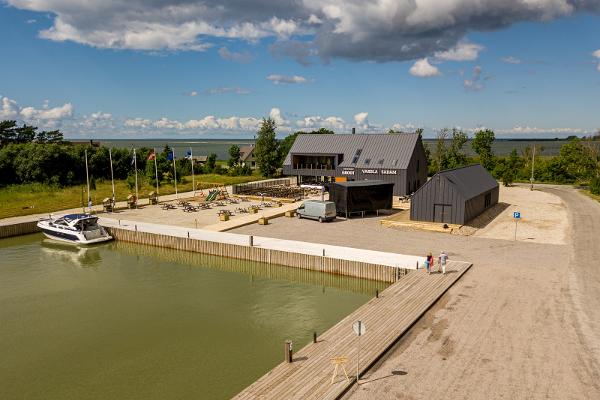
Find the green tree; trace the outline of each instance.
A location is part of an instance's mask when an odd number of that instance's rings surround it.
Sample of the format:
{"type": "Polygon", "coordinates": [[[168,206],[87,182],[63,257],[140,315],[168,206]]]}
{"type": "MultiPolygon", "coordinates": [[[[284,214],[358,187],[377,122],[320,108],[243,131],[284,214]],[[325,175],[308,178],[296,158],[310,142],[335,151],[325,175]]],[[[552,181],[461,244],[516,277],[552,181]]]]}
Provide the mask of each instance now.
{"type": "Polygon", "coordinates": [[[463,150],[464,146],[468,140],[468,136],[463,132],[454,128],[452,131],[452,137],[450,145],[447,152],[447,164],[446,168],[455,168],[463,166],[467,164],[468,160],[466,155],[463,150]]]}
{"type": "Polygon", "coordinates": [[[483,167],[490,171],[494,169],[494,155],[492,149],[492,145],[495,139],[495,135],[493,131],[488,129],[480,130],[475,133],[473,140],[471,144],[472,148],[478,155],[481,163],[483,167]]]}
{"type": "Polygon", "coordinates": [[[0,145],[6,145],[14,141],[16,137],[18,128],[15,120],[2,120],[0,123],[0,145]]]}
{"type": "Polygon", "coordinates": [[[275,173],[279,165],[280,158],[280,154],[278,150],[278,143],[276,139],[276,122],[271,118],[263,119],[259,130],[254,153],[258,167],[263,177],[270,177],[275,173]]]}
{"type": "Polygon", "coordinates": [[[595,155],[594,147],[584,145],[580,139],[575,139],[562,146],[558,157],[563,168],[565,176],[567,181],[586,181],[596,175],[598,164],[598,158],[596,153],[595,155]]]}
{"type": "Polygon", "coordinates": [[[229,151],[228,149],[229,154],[229,158],[228,163],[229,167],[233,167],[238,165],[240,161],[240,147],[234,144],[235,145],[230,146],[229,151]]]}
{"type": "Polygon", "coordinates": [[[215,170],[216,166],[217,155],[215,153],[211,153],[207,158],[205,169],[208,173],[212,172],[215,170]]]}
{"type": "Polygon", "coordinates": [[[436,140],[436,146],[433,153],[433,159],[432,166],[434,171],[437,172],[447,168],[448,148],[447,150],[446,141],[448,137],[449,131],[447,128],[443,128],[438,132],[436,140]]]}

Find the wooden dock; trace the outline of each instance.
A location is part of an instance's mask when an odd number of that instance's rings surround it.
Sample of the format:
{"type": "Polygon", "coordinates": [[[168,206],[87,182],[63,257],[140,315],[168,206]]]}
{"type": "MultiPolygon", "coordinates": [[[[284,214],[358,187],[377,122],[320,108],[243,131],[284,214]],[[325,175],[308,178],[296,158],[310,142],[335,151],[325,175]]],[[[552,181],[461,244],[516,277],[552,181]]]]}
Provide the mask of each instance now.
{"type": "Polygon", "coordinates": [[[280,364],[236,396],[235,400],[260,399],[337,399],[356,382],[358,340],[352,329],[352,324],[359,319],[366,325],[366,334],[360,338],[360,374],[365,373],[460,277],[472,264],[453,261],[448,264],[446,275],[438,274],[429,275],[423,270],[413,271],[382,292],[378,298],[374,298],[338,323],[318,338],[317,343],[307,345],[294,355],[294,362],[280,364]],[[351,378],[348,382],[342,373],[331,383],[334,367],[330,360],[335,357],[348,357],[346,368],[351,378]]]}

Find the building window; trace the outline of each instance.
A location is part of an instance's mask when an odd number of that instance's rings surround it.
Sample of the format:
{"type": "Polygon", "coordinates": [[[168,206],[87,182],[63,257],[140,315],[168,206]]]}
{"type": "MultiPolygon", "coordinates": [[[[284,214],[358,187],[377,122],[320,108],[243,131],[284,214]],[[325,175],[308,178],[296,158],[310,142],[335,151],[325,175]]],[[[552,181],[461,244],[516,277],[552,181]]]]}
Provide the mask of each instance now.
{"type": "Polygon", "coordinates": [[[364,163],[365,165],[369,165],[371,161],[371,159],[365,159],[364,163]]]}
{"type": "Polygon", "coordinates": [[[484,207],[487,208],[491,205],[491,193],[487,193],[485,196],[484,203],[484,207]]]}

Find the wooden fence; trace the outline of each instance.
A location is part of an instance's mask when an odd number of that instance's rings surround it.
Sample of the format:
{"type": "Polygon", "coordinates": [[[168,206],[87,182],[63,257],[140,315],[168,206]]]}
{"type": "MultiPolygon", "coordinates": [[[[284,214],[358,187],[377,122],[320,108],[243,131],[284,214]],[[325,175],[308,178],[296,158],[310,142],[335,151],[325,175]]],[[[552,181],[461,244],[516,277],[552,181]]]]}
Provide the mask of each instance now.
{"type": "Polygon", "coordinates": [[[112,227],[106,228],[116,240],[178,250],[187,251],[223,257],[259,262],[333,274],[392,283],[407,272],[405,269],[382,265],[320,256],[268,249],[258,247],[224,243],[145,232],[112,227]]]}

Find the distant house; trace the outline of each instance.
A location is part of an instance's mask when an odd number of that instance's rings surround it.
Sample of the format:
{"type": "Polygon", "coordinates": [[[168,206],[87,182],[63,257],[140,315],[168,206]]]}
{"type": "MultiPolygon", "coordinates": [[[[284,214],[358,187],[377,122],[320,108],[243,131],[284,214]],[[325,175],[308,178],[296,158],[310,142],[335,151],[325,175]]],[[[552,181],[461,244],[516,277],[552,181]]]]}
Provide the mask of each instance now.
{"type": "Polygon", "coordinates": [[[322,183],[352,181],[375,180],[394,183],[393,195],[398,196],[408,195],[416,191],[427,180],[427,160],[421,137],[417,134],[335,134],[331,135],[311,134],[299,134],[283,163],[283,175],[297,176],[299,184],[306,183],[322,183]]]}
{"type": "Polygon", "coordinates": [[[256,167],[256,161],[254,153],[255,148],[253,144],[248,146],[244,146],[240,148],[240,161],[242,166],[247,166],[251,168],[251,169],[255,169],[256,167]]]}
{"type": "Polygon", "coordinates": [[[442,171],[436,174],[418,190],[413,195],[411,200],[410,219],[414,220],[458,224],[462,225],[474,218],[497,203],[499,198],[499,187],[498,183],[485,168],[478,164],[442,171]]]}
{"type": "Polygon", "coordinates": [[[192,157],[195,165],[196,164],[202,165],[206,164],[208,157],[209,156],[194,156],[192,157]]]}

